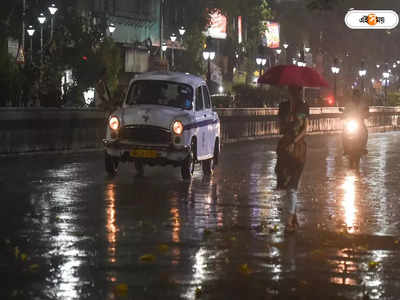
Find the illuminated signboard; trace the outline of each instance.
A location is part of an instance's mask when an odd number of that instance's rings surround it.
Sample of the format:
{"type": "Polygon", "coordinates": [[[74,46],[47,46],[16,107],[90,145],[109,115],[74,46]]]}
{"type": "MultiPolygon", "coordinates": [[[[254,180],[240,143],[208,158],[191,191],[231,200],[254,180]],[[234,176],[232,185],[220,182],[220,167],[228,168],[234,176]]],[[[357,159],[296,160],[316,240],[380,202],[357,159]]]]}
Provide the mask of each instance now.
{"type": "Polygon", "coordinates": [[[273,22],[263,22],[264,28],[265,28],[262,33],[262,39],[263,45],[268,47],[271,48],[279,48],[280,46],[280,32],[279,23],[273,22]]]}
{"type": "Polygon", "coordinates": [[[213,38],[220,39],[226,39],[227,33],[227,17],[220,13],[220,12],[216,11],[216,12],[210,14],[211,19],[208,28],[207,32],[205,32],[205,34],[213,38]]]}

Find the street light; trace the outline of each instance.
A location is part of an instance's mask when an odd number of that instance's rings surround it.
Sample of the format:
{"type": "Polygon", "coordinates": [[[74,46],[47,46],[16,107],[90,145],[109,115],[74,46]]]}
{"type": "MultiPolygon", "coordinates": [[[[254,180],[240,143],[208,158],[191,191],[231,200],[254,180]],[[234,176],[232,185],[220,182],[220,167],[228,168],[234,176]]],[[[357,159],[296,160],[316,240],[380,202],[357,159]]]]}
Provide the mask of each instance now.
{"type": "Polygon", "coordinates": [[[27,30],[27,32],[30,37],[30,60],[32,64],[33,58],[33,41],[32,43],[34,32],[35,34],[35,30],[32,25],[30,25],[27,30]]]}
{"type": "Polygon", "coordinates": [[[364,77],[365,77],[367,72],[365,68],[365,64],[363,60],[361,62],[361,67],[359,71],[359,75],[361,80],[361,85],[362,93],[364,93],[364,77]]]}
{"type": "Polygon", "coordinates": [[[340,68],[338,66],[338,59],[336,58],[335,57],[333,66],[331,68],[332,74],[333,72],[334,80],[334,99],[337,105],[336,95],[337,97],[337,75],[340,71],[340,68]]]}
{"type": "Polygon", "coordinates": [[[379,70],[380,66],[378,63],[376,66],[379,70]]]}
{"type": "Polygon", "coordinates": [[[277,63],[279,63],[280,59],[280,55],[282,51],[282,50],[278,48],[277,50],[276,48],[277,58],[277,63]]]}
{"type": "Polygon", "coordinates": [[[164,53],[167,49],[167,44],[164,42],[163,41],[161,48],[161,49],[164,53]]]}
{"type": "Polygon", "coordinates": [[[390,76],[389,72],[383,72],[383,76],[385,80],[385,91],[384,89],[385,97],[385,101],[384,105],[387,105],[387,89],[389,74],[390,76]]]}
{"type": "Polygon", "coordinates": [[[304,47],[305,52],[308,53],[309,53],[311,49],[309,48],[311,47],[304,47]]]}
{"type": "Polygon", "coordinates": [[[287,45],[289,44],[285,42],[283,45],[283,46],[285,50],[285,62],[287,65],[288,62],[287,49],[289,45],[287,45]]]}
{"type": "Polygon", "coordinates": [[[207,85],[210,85],[211,79],[211,70],[210,63],[215,57],[215,53],[214,51],[210,51],[206,49],[206,50],[203,51],[203,57],[207,62],[207,85]]]}
{"type": "Polygon", "coordinates": [[[43,13],[40,13],[38,20],[40,24],[40,35],[41,33],[40,42],[40,46],[41,56],[40,61],[42,65],[43,63],[43,25],[46,21],[46,18],[43,13]]]}
{"type": "Polygon", "coordinates": [[[256,63],[259,67],[259,76],[263,75],[262,74],[262,70],[265,65],[266,65],[266,60],[267,62],[266,58],[261,57],[257,57],[256,59],[256,63]]]}
{"type": "Polygon", "coordinates": [[[113,33],[116,29],[116,26],[112,23],[110,23],[108,27],[111,37],[113,33]]]}
{"type": "Polygon", "coordinates": [[[176,33],[172,33],[170,37],[171,43],[172,41],[171,52],[171,68],[173,72],[174,70],[174,44],[177,38],[175,34],[176,33]]]}
{"type": "Polygon", "coordinates": [[[52,4],[48,7],[48,11],[49,10],[51,17],[51,26],[50,39],[51,41],[53,37],[54,27],[54,17],[55,13],[59,10],[58,9],[55,5],[54,3],[52,4]]]}
{"type": "Polygon", "coordinates": [[[183,41],[183,37],[186,31],[187,30],[183,27],[185,26],[181,26],[178,30],[181,37],[181,41],[183,41]]]}

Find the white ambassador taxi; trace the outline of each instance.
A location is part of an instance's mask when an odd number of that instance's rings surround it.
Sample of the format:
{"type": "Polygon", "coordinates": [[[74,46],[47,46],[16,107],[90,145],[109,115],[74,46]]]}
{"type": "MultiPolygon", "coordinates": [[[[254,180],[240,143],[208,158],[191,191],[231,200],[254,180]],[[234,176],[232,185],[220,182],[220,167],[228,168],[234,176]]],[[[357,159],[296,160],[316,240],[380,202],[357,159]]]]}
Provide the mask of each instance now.
{"type": "Polygon", "coordinates": [[[130,82],[127,95],[121,108],[115,111],[109,116],[107,124],[106,137],[103,141],[105,148],[105,168],[108,174],[112,176],[117,174],[119,162],[134,162],[138,175],[143,175],[145,165],[154,166],[161,166],[170,165],[181,168],[182,179],[191,179],[196,163],[201,163],[204,175],[212,175],[220,153],[220,123],[217,113],[212,110],[211,98],[206,83],[202,78],[185,73],[163,72],[150,72],[138,75],[130,82]]]}

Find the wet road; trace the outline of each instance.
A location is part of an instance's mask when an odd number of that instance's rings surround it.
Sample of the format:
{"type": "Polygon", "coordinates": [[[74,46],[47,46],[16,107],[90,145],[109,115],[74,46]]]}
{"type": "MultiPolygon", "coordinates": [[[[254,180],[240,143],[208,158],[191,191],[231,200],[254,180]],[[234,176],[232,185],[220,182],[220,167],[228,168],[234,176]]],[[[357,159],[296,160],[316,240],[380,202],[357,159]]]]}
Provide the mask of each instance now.
{"type": "Polygon", "coordinates": [[[212,179],[204,179],[198,167],[192,182],[182,182],[178,168],[146,168],[144,178],[135,178],[134,165],[123,165],[118,176],[111,180],[104,174],[102,153],[92,153],[69,155],[42,155],[31,157],[0,159],[0,184],[2,208],[0,215],[0,299],[373,299],[398,299],[400,294],[400,184],[400,152],[400,133],[370,134],[367,157],[362,160],[359,173],[349,170],[338,136],[308,136],[308,158],[299,195],[298,210],[300,229],[295,235],[284,233],[285,207],[283,193],[275,190],[276,180],[274,173],[276,140],[260,141],[226,145],[217,172],[212,179]]]}

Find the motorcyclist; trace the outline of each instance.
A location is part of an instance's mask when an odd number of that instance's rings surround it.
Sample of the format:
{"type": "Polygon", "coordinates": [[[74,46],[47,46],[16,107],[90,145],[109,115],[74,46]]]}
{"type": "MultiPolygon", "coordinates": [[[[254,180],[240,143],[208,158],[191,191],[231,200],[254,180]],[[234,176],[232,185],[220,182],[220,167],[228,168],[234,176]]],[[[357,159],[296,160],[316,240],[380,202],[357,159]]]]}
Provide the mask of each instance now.
{"type": "MultiPolygon", "coordinates": [[[[368,116],[369,112],[369,108],[366,102],[362,98],[361,93],[358,89],[354,89],[352,99],[346,103],[344,112],[345,118],[356,118],[360,120],[361,128],[361,133],[363,138],[362,141],[362,145],[364,150],[364,154],[368,153],[366,148],[368,139],[368,130],[364,121],[368,116]]],[[[344,154],[347,154],[348,149],[344,149],[344,154]]]]}

